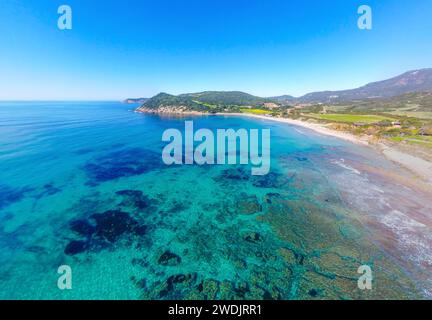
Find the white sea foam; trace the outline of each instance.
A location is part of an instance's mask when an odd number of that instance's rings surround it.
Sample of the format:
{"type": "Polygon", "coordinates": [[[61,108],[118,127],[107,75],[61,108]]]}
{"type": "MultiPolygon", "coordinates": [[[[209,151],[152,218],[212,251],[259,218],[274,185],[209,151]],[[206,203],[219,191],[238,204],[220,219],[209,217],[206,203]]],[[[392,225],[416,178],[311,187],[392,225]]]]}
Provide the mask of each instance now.
{"type": "Polygon", "coordinates": [[[352,172],[358,175],[361,175],[361,172],[358,170],[350,166],[345,163],[345,159],[341,158],[340,160],[333,160],[330,162],[352,172]]]}
{"type": "Polygon", "coordinates": [[[411,260],[420,265],[427,265],[432,266],[432,237],[428,231],[424,228],[428,227],[424,224],[415,220],[401,212],[397,210],[393,210],[382,218],[382,223],[391,229],[396,235],[398,239],[399,245],[405,248],[411,260]]]}

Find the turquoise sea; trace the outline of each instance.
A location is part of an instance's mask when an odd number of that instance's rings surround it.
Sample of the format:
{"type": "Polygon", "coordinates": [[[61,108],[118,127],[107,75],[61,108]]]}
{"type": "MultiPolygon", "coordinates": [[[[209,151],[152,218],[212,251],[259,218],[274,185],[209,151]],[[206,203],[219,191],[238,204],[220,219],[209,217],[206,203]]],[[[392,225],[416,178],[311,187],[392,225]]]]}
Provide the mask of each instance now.
{"type": "Polygon", "coordinates": [[[351,299],[430,298],[432,294],[432,236],[430,211],[432,200],[430,188],[413,179],[410,173],[387,160],[371,149],[286,124],[237,116],[163,117],[133,113],[135,106],[112,102],[0,102],[0,299],[351,299]],[[165,166],[161,160],[163,130],[170,128],[184,128],[184,120],[193,120],[196,128],[271,129],[271,172],[265,176],[251,176],[249,167],[237,165],[217,166],[165,166]],[[369,265],[373,273],[372,290],[359,290],[357,281],[361,275],[357,271],[361,265],[369,265]],[[57,268],[68,264],[72,270],[72,290],[59,290],[57,268]]]}

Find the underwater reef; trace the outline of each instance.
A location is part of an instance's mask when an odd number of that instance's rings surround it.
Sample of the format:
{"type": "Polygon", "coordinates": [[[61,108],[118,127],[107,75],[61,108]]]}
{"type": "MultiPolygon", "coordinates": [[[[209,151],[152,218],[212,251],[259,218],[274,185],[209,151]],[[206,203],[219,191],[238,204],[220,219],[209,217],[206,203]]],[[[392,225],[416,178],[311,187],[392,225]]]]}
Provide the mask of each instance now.
{"type": "MultiPolygon", "coordinates": [[[[127,189],[115,191],[111,195],[111,209],[100,213],[89,213],[83,218],[70,221],[68,241],[63,252],[74,259],[81,259],[85,256],[97,256],[100,252],[134,248],[136,255],[128,261],[134,271],[129,275],[129,281],[140,293],[140,299],[216,299],[220,300],[241,299],[273,300],[282,299],[338,299],[415,298],[420,294],[415,285],[398,266],[393,264],[362,232],[361,225],[347,213],[340,198],[326,188],[316,188],[309,193],[302,192],[312,180],[315,185],[326,185],[325,177],[313,170],[303,174],[283,174],[276,170],[268,176],[247,178],[244,167],[215,170],[207,178],[225,187],[217,190],[217,201],[208,196],[204,201],[198,200],[196,191],[181,190],[175,189],[182,183],[179,178],[172,180],[173,193],[146,194],[143,190],[127,189]],[[357,268],[364,264],[372,265],[378,272],[375,280],[377,289],[372,291],[362,291],[357,288],[358,275],[357,268]]],[[[200,168],[202,174],[209,169],[200,168]]]]}
{"type": "Polygon", "coordinates": [[[153,151],[137,148],[123,148],[123,149],[111,152],[98,157],[84,166],[84,169],[89,179],[88,185],[97,185],[104,182],[120,178],[143,174],[158,168],[164,168],[160,155],[153,151]]]}

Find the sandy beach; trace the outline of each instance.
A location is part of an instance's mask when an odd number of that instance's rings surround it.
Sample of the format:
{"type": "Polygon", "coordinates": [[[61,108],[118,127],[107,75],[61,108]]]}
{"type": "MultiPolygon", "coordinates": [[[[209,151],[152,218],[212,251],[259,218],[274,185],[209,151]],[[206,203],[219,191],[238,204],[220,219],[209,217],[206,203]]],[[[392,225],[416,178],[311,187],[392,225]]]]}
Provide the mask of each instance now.
{"type": "Polygon", "coordinates": [[[348,133],[337,131],[330,129],[321,124],[311,123],[292,119],[271,117],[262,115],[258,115],[243,113],[220,113],[216,115],[231,116],[243,116],[273,121],[280,122],[297,126],[301,126],[301,127],[313,130],[321,134],[332,136],[351,142],[357,144],[365,145],[369,145],[369,141],[348,133]]]}
{"type": "Polygon", "coordinates": [[[378,143],[372,143],[366,138],[356,136],[349,133],[333,130],[328,128],[322,124],[312,123],[286,118],[278,118],[261,115],[248,114],[242,113],[219,113],[218,116],[242,116],[280,122],[313,130],[318,133],[325,135],[333,136],[353,143],[371,147],[378,151],[390,160],[400,165],[414,174],[419,178],[425,182],[432,185],[432,163],[419,157],[400,151],[396,147],[387,145],[382,142],[378,143]]]}

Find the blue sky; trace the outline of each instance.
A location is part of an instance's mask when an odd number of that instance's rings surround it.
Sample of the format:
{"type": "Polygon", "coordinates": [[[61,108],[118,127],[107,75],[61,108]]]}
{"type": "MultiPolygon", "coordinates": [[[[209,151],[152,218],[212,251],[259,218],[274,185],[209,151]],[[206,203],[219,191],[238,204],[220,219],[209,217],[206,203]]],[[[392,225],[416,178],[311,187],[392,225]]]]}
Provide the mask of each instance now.
{"type": "Polygon", "coordinates": [[[99,100],[117,100],[129,97],[151,96],[159,92],[180,93],[210,90],[239,90],[262,96],[289,94],[298,96],[311,91],[357,87],[371,81],[382,80],[415,68],[432,67],[432,0],[366,0],[362,1],[344,0],[309,1],[265,0],[130,0],[126,1],[92,0],[0,0],[0,100],[99,100]],[[73,11],[73,30],[60,31],[57,27],[57,8],[64,3],[70,5],[73,11]],[[357,29],[357,8],[364,3],[373,8],[373,30],[367,31],[357,29]]]}

